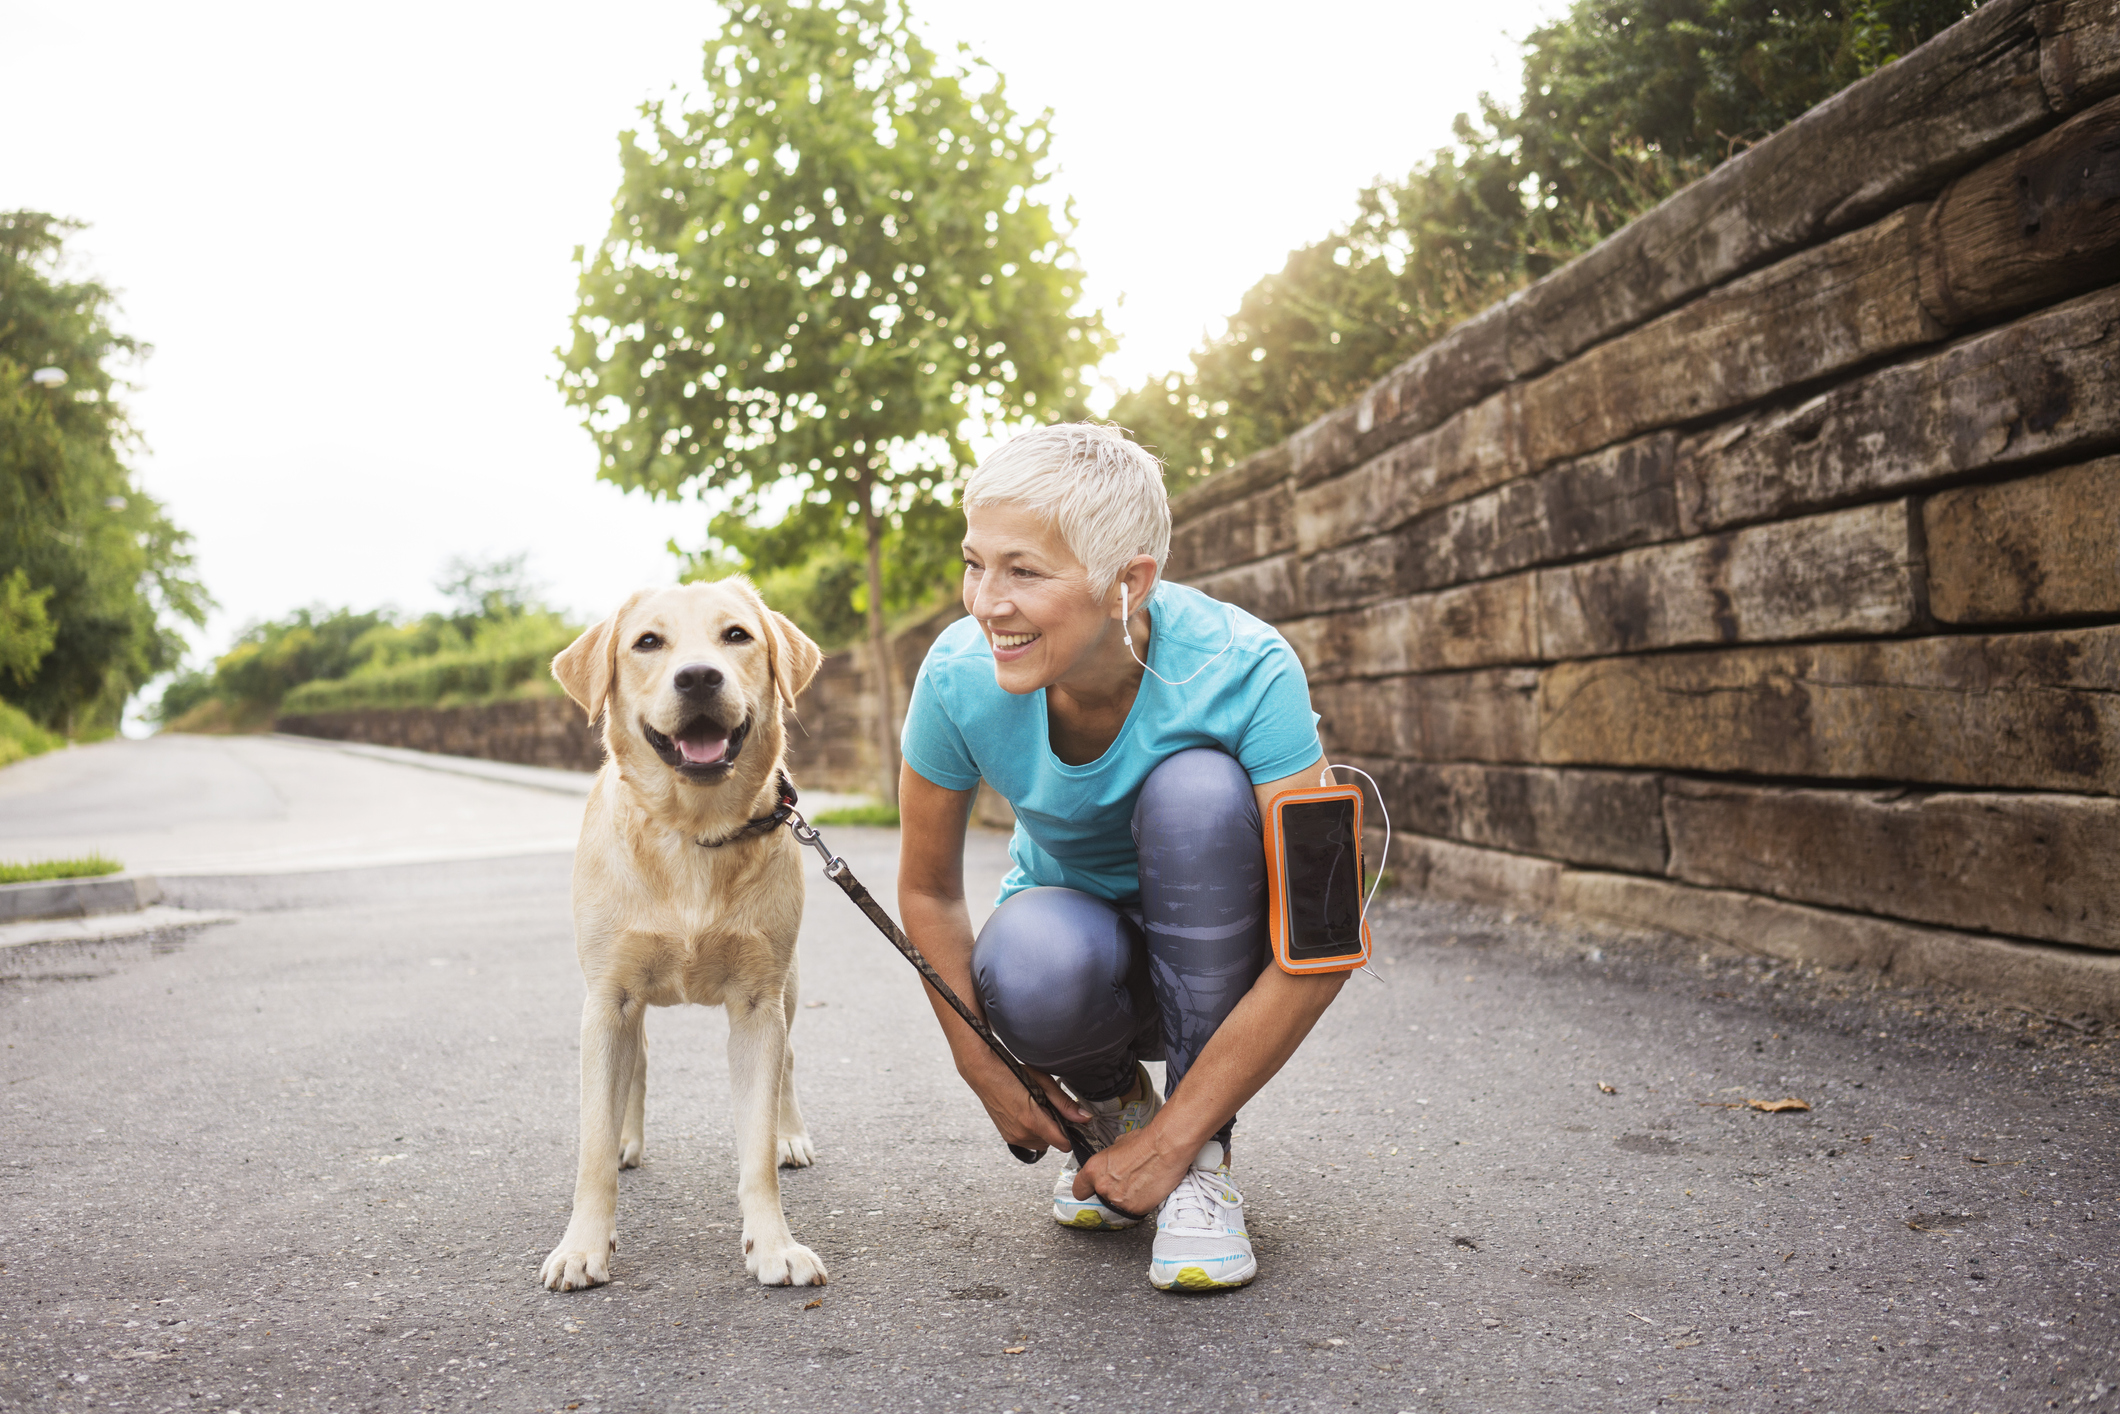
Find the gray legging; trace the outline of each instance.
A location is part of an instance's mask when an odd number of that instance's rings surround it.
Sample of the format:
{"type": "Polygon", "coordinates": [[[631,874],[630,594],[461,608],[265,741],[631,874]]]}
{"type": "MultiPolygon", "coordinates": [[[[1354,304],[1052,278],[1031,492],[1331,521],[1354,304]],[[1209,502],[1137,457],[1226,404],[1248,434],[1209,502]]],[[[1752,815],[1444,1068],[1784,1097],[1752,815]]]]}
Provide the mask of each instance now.
{"type": "MultiPolygon", "coordinates": [[[[1175,753],[1150,772],[1138,798],[1131,827],[1139,858],[1139,905],[1117,905],[1079,890],[1036,886],[1013,895],[993,913],[979,934],[972,959],[975,983],[990,1025],[1023,1062],[1057,1076],[1085,1100],[1113,1099],[1132,1085],[1137,1060],[1164,1058],[1168,1091],[1174,1091],[1193,1061],[1257,977],[1267,961],[1266,882],[1261,820],[1251,782],[1235,758],[1209,747],[1175,753]]],[[[1227,1146],[1234,1115],[1217,1136],[1227,1146]]]]}

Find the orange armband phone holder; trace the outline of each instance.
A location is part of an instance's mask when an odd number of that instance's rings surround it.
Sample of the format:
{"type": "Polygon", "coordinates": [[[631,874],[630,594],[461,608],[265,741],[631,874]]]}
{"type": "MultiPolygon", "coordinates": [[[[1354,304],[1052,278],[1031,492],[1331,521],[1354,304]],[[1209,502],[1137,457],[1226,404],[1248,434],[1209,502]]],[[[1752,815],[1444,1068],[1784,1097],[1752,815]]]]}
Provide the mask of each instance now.
{"type": "Polygon", "coordinates": [[[1282,793],[1271,800],[1264,825],[1269,891],[1269,930],[1276,965],[1293,975],[1352,971],[1369,962],[1372,942],[1366,924],[1362,838],[1362,793],[1357,785],[1299,788],[1282,793]]]}

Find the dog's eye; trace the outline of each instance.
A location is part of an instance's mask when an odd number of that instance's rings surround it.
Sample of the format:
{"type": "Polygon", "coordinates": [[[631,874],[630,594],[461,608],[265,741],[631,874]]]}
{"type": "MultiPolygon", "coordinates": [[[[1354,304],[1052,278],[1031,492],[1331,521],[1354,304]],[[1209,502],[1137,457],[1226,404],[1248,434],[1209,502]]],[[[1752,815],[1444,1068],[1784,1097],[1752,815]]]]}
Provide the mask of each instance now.
{"type": "Polygon", "coordinates": [[[633,645],[634,650],[640,652],[655,651],[663,646],[663,640],[656,634],[651,632],[642,634],[633,645]]]}
{"type": "Polygon", "coordinates": [[[725,630],[722,636],[725,643],[737,643],[748,642],[752,640],[752,635],[746,630],[739,626],[732,626],[725,630]]]}

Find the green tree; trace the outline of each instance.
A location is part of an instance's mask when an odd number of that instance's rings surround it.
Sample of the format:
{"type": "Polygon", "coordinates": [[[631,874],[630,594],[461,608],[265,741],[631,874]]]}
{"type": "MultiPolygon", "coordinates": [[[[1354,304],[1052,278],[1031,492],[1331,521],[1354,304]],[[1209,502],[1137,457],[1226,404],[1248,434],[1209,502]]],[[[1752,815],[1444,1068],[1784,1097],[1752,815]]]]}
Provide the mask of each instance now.
{"type": "Polygon", "coordinates": [[[26,571],[18,567],[0,581],[0,669],[18,685],[32,680],[37,669],[56,641],[56,630],[49,617],[47,606],[52,591],[31,589],[26,571]]]}
{"type": "Polygon", "coordinates": [[[448,621],[468,640],[482,624],[508,621],[546,609],[539,599],[545,589],[527,573],[528,551],[485,561],[452,556],[434,586],[453,605],[448,621]]]}
{"type": "Polygon", "coordinates": [[[1401,180],[1380,182],[1360,192],[1352,222],[1302,250],[1245,294],[1224,333],[1194,353],[1192,370],[1155,377],[1122,397],[1111,415],[1167,460],[1174,490],[1277,441],[1338,406],[1459,322],[1594,244],[1695,177],[1968,13],[1977,0],[1750,0],[1578,0],[1565,18],[1533,32],[1524,42],[1523,97],[1514,110],[1484,99],[1479,116],[1459,115],[1453,146],[1430,155],[1401,180]]]}
{"type": "Polygon", "coordinates": [[[609,235],[580,261],[579,300],[560,384],[597,441],[602,478],[668,498],[714,488],[739,515],[756,515],[768,489],[793,490],[795,526],[810,548],[850,527],[863,539],[870,639],[877,647],[887,794],[895,798],[895,703],[883,649],[885,534],[968,462],[967,428],[1056,412],[1080,399],[1083,373],[1107,347],[1100,319],[1077,313],[1082,279],[1067,242],[1068,224],[1033,196],[1044,178],[1049,114],[1023,121],[1008,108],[1002,78],[982,62],[946,69],[910,29],[903,6],[879,0],[818,4],[754,0],[733,5],[720,37],[708,42],[703,101],[682,113],[652,102],[621,142],[622,176],[609,235]]]}
{"type": "Polygon", "coordinates": [[[16,671],[8,696],[38,722],[72,737],[115,731],[125,702],[144,681],[178,664],[185,647],[173,621],[202,624],[209,599],[193,575],[189,539],[135,483],[123,457],[137,445],[110,365],[144,356],[145,347],[111,327],[112,293],[97,283],[66,278],[63,243],[81,225],[33,211],[0,212],[0,581],[10,585],[4,633],[20,645],[50,639],[41,653],[18,647],[18,658],[35,657],[27,674],[16,671]],[[55,368],[64,380],[37,374],[55,368]]]}

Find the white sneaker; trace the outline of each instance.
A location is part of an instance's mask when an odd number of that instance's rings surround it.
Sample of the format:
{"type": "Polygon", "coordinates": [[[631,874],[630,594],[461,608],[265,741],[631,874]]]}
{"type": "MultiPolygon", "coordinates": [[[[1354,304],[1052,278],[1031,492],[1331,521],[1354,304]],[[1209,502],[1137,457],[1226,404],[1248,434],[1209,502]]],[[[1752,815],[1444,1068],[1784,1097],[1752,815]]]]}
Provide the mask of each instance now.
{"type": "MultiPolygon", "coordinates": [[[[1144,1069],[1137,1064],[1137,1082],[1141,1097],[1130,1101],[1122,1098],[1099,1102],[1083,1102],[1091,1120],[1081,1126],[1095,1150],[1103,1150],[1123,1134],[1145,1127],[1164,1102],[1144,1069]]],[[[1134,1226],[1140,1219],[1125,1217],[1102,1203],[1094,1194],[1089,1199],[1076,1199],[1072,1187],[1080,1166],[1074,1156],[1069,1153],[1053,1189],[1053,1217],[1063,1225],[1086,1230],[1118,1230],[1134,1226]]]]}
{"type": "Polygon", "coordinates": [[[1239,1288],[1254,1280],[1257,1268],[1246,1229],[1241,1194],[1234,1187],[1221,1143],[1210,1139],[1203,1145],[1184,1178],[1160,1206],[1149,1277],[1159,1290],[1209,1291],[1239,1288]]]}

